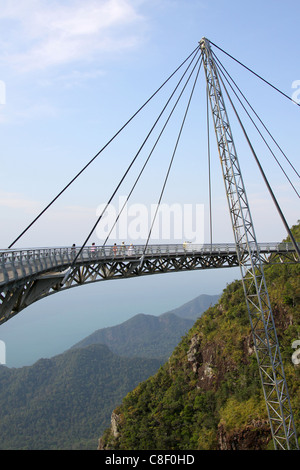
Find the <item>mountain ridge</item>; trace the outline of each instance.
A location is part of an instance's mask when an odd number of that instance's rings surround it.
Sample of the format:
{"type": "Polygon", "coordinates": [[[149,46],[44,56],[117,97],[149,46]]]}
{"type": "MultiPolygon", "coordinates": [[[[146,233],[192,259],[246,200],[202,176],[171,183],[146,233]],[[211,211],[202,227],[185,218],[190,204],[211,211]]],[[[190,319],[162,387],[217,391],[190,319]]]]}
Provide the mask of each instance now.
{"type": "Polygon", "coordinates": [[[195,320],[203,313],[211,306],[217,303],[221,295],[221,294],[212,295],[208,294],[202,294],[195,298],[166,313],[173,313],[177,315],[182,318],[190,318],[195,320]],[[200,315],[199,314],[200,311],[200,315]]]}
{"type": "Polygon", "coordinates": [[[98,330],[91,335],[74,345],[71,349],[78,349],[93,344],[105,344],[116,354],[127,357],[157,357],[158,351],[160,352],[160,356],[166,357],[172,350],[180,340],[183,335],[190,329],[194,322],[193,320],[185,319],[181,319],[174,314],[170,313],[163,314],[160,316],[148,315],[140,313],[118,325],[98,330]],[[172,328],[172,334],[170,334],[170,328],[172,328]]]}
{"type": "Polygon", "coordinates": [[[99,343],[83,344],[79,347],[74,347],[49,359],[41,358],[32,365],[19,368],[0,367],[0,449],[88,449],[95,450],[97,446],[98,436],[109,424],[112,411],[125,395],[142,381],[154,374],[169,356],[178,342],[195,321],[182,318],[167,312],[157,317],[152,315],[138,314],[124,323],[104,330],[112,335],[123,329],[123,334],[116,335],[114,343],[118,343],[120,355],[111,350],[112,338],[108,338],[108,345],[99,343]],[[130,325],[133,329],[132,334],[128,334],[130,325]],[[149,347],[154,340],[155,347],[149,347]]]}
{"type": "Polygon", "coordinates": [[[132,387],[133,383],[137,384],[141,381],[142,377],[146,378],[157,370],[161,364],[160,359],[130,358],[123,358],[111,352],[106,345],[94,344],[81,349],[73,349],[49,359],[40,359],[32,366],[26,366],[19,369],[9,369],[4,366],[0,367],[0,427],[1,431],[0,446],[1,450],[18,449],[28,450],[96,448],[97,440],[93,436],[96,429],[102,429],[101,423],[109,422],[111,409],[132,387]]]}
{"type": "Polygon", "coordinates": [[[163,356],[167,357],[169,353],[177,345],[181,338],[193,325],[195,320],[200,317],[207,308],[218,300],[219,295],[210,295],[202,294],[177,308],[157,316],[140,313],[118,325],[97,330],[93,333],[74,345],[70,349],[83,347],[90,344],[98,343],[107,344],[112,351],[123,356],[132,357],[141,357],[141,349],[147,357],[157,357],[157,351],[160,350],[163,356]]]}

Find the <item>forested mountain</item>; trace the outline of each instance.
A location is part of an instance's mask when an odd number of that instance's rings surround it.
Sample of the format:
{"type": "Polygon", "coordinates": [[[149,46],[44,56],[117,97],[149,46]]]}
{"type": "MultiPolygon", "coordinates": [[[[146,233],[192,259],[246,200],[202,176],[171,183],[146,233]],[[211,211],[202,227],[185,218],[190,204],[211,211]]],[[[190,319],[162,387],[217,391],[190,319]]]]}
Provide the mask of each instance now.
{"type": "Polygon", "coordinates": [[[31,366],[18,369],[10,369],[0,366],[0,449],[97,449],[97,429],[100,434],[109,423],[111,411],[132,388],[155,372],[161,363],[158,359],[122,358],[114,354],[104,345],[97,344],[67,352],[50,359],[41,359],[31,366]]]}
{"type": "Polygon", "coordinates": [[[122,356],[156,358],[159,356],[167,359],[182,337],[193,325],[195,320],[200,317],[207,308],[217,302],[219,295],[211,295],[201,294],[201,295],[179,307],[171,311],[158,316],[141,314],[136,315],[122,324],[97,330],[95,332],[74,345],[73,348],[79,348],[84,347],[90,344],[106,344],[111,351],[122,356]]]}
{"type": "Polygon", "coordinates": [[[90,344],[106,344],[111,351],[122,356],[133,357],[144,357],[151,358],[164,357],[165,361],[183,336],[192,326],[195,321],[188,319],[182,319],[171,313],[167,313],[158,317],[151,315],[139,314],[119,325],[98,330],[77,344],[72,348],[80,348],[90,344]]]}
{"type": "Polygon", "coordinates": [[[211,306],[216,304],[220,296],[221,295],[213,295],[203,294],[175,309],[170,312],[177,315],[178,317],[196,320],[198,318],[211,306]]]}
{"type": "MultiPolygon", "coordinates": [[[[112,415],[112,425],[102,436],[99,442],[99,449],[128,450],[188,450],[207,449],[211,450],[236,449],[247,449],[256,450],[273,448],[264,400],[241,281],[235,281],[227,286],[217,304],[206,311],[182,340],[169,359],[154,376],[142,383],[125,397],[121,405],[115,409],[112,415]]],[[[300,397],[299,393],[300,365],[292,361],[292,356],[295,351],[292,347],[293,342],[300,339],[300,264],[271,265],[265,268],[265,274],[274,316],[298,437],[300,433],[300,397]]],[[[294,234],[299,241],[300,229],[299,224],[293,228],[294,234]]]]}
{"type": "MultiPolygon", "coordinates": [[[[76,345],[72,349],[50,359],[40,359],[34,365],[15,369],[0,366],[0,449],[96,449],[99,435],[109,426],[111,412],[127,393],[144,380],[153,375],[169,356],[182,337],[195,322],[191,319],[180,318],[173,313],[167,313],[158,317],[140,314],[117,326],[97,331],[76,345]]],[[[194,313],[200,316],[202,312],[198,297],[194,307],[190,306],[194,313]]]]}

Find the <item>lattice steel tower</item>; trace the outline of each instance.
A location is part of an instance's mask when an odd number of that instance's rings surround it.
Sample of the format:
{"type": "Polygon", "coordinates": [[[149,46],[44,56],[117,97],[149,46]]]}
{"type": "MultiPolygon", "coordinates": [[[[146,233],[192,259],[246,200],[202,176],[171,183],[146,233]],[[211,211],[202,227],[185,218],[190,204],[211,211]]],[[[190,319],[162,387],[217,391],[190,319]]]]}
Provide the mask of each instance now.
{"type": "Polygon", "coordinates": [[[213,119],[219,154],[231,220],[239,262],[247,307],[249,315],[256,355],[275,449],[299,449],[295,426],[276,331],[262,264],[259,257],[259,248],[257,242],[249,206],[229,121],[223,97],[218,73],[209,42],[206,38],[201,38],[200,45],[205,71],[207,88],[213,119]]]}

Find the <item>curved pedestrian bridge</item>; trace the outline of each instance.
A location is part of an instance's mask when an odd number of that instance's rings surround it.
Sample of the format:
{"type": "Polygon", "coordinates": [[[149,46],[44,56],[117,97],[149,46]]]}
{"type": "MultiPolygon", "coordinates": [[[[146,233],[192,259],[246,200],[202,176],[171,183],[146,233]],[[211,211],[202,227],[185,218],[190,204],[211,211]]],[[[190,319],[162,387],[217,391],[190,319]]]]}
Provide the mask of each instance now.
{"type": "MultiPolygon", "coordinates": [[[[0,255],[0,324],[6,321],[14,315],[34,302],[44,297],[69,288],[98,281],[180,271],[232,267],[239,267],[239,259],[249,257],[249,246],[244,251],[240,248],[238,253],[235,244],[203,244],[199,245],[186,243],[182,244],[137,245],[117,246],[63,247],[30,248],[15,250],[1,250],[0,255]]],[[[294,263],[298,261],[292,243],[263,243],[258,245],[258,251],[255,246],[251,247],[263,263],[294,263]]]]}

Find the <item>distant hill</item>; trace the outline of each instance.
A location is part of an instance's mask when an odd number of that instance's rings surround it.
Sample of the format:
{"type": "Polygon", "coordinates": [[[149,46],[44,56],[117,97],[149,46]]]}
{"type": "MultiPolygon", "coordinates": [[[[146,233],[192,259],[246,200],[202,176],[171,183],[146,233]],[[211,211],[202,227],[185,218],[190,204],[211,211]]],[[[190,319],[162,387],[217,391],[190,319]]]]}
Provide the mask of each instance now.
{"type": "Polygon", "coordinates": [[[114,354],[105,345],[95,344],[82,349],[75,349],[49,359],[41,359],[32,366],[12,369],[0,365],[0,450],[21,449],[97,449],[97,435],[109,424],[111,411],[131,389],[157,371],[161,363],[159,359],[122,358],[114,354]]]}
{"type": "Polygon", "coordinates": [[[187,318],[195,320],[201,316],[209,307],[215,305],[218,301],[221,295],[211,295],[203,294],[175,309],[170,312],[173,313],[182,318],[187,318]]]}
{"type": "MultiPolygon", "coordinates": [[[[11,369],[0,365],[0,449],[96,449],[98,436],[109,426],[111,412],[122,400],[127,393],[156,372],[194,323],[192,319],[180,318],[171,311],[159,316],[140,314],[121,324],[114,327],[101,329],[86,338],[67,351],[50,359],[41,359],[31,366],[11,369]]],[[[190,301],[189,311],[202,313],[196,298],[197,305],[194,309],[190,301]]],[[[180,308],[175,310],[180,314],[180,308]]]]}
{"type": "Polygon", "coordinates": [[[98,330],[80,342],[73,346],[73,348],[80,348],[92,344],[105,344],[115,353],[121,356],[132,357],[148,357],[146,358],[162,357],[167,358],[182,337],[193,325],[195,321],[188,319],[183,319],[171,313],[158,316],[139,314],[119,325],[98,330]]]}
{"type": "Polygon", "coordinates": [[[84,347],[90,344],[106,344],[113,352],[122,356],[133,357],[168,357],[180,340],[183,335],[193,326],[195,320],[201,316],[204,311],[218,301],[219,295],[201,295],[191,301],[171,311],[158,316],[139,314],[126,321],[119,325],[98,330],[73,346],[73,348],[79,348],[84,347]]]}

